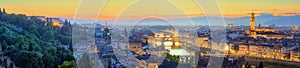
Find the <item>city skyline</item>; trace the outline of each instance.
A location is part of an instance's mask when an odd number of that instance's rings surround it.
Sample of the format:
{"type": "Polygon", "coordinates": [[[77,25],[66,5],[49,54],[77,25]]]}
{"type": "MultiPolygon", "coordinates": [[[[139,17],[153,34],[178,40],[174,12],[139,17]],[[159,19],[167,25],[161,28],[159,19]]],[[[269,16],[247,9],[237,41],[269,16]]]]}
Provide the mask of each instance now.
{"type": "Polygon", "coordinates": [[[183,0],[89,0],[0,0],[0,68],[300,68],[300,13],[299,0],[183,0]]]}

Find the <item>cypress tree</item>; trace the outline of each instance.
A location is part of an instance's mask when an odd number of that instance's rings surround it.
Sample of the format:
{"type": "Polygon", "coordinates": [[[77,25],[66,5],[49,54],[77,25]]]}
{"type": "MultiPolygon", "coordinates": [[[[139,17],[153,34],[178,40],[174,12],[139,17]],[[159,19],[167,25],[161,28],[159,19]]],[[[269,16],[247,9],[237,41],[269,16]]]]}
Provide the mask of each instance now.
{"type": "Polygon", "coordinates": [[[0,13],[2,13],[2,8],[0,8],[0,13]]]}
{"type": "Polygon", "coordinates": [[[5,40],[3,40],[1,44],[2,44],[2,50],[4,51],[8,45],[7,44],[5,40]]]}
{"type": "Polygon", "coordinates": [[[261,62],[260,61],[259,66],[258,68],[264,68],[263,62],[261,62]]]}
{"type": "Polygon", "coordinates": [[[33,51],[33,44],[31,42],[28,49],[28,51],[33,51]]]}
{"type": "Polygon", "coordinates": [[[2,12],[5,13],[6,13],[6,11],[4,7],[2,12]]]}

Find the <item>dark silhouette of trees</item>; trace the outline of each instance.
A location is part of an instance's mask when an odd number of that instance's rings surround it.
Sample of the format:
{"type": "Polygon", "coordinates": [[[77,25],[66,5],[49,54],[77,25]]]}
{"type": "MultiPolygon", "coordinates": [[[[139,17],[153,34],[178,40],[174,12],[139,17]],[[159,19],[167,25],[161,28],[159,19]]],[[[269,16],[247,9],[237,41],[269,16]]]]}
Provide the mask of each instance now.
{"type": "Polygon", "coordinates": [[[260,62],[258,68],[264,68],[263,62],[260,62]]]}

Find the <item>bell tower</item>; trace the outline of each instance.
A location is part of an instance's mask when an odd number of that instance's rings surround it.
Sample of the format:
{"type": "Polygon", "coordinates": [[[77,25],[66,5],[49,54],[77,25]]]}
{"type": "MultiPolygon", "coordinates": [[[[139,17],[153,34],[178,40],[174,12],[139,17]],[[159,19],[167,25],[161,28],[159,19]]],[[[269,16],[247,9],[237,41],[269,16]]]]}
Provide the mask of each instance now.
{"type": "Polygon", "coordinates": [[[250,30],[255,30],[255,14],[253,13],[251,13],[250,20],[250,30]]]}

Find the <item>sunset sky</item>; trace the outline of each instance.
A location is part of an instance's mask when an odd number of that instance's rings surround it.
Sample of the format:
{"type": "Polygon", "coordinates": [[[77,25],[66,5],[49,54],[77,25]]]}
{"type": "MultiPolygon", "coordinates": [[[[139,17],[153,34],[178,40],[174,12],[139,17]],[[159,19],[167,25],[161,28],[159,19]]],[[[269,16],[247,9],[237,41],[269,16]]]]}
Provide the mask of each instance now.
{"type": "MultiPolygon", "coordinates": [[[[285,15],[283,16],[290,15],[299,14],[300,12],[300,0],[218,0],[219,5],[224,16],[227,17],[237,17],[244,16],[248,13],[253,10],[257,12],[264,13],[269,13],[275,15],[285,15]]],[[[0,8],[6,8],[6,11],[10,13],[14,13],[30,15],[51,16],[56,16],[60,17],[73,18],[76,13],[80,0],[0,0],[0,8]]],[[[135,1],[136,0],[109,0],[104,8],[102,13],[100,14],[100,18],[103,17],[109,17],[106,19],[113,19],[119,15],[123,9],[131,3],[135,1]]],[[[202,14],[201,10],[196,4],[193,0],[169,0],[171,1],[178,5],[181,9],[189,15],[192,16],[197,16],[202,14]]],[[[138,14],[133,14],[128,16],[136,16],[145,14],[148,12],[141,12],[138,14]]],[[[148,6],[155,5],[155,2],[151,2],[144,5],[148,6]]],[[[166,15],[172,15],[181,16],[175,14],[170,13],[166,15]]],[[[165,10],[163,9],[159,9],[161,7],[156,7],[160,10],[165,10]]],[[[91,5],[90,7],[95,7],[91,5]]]]}

